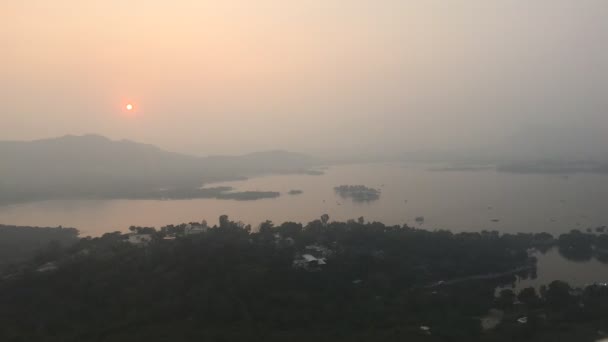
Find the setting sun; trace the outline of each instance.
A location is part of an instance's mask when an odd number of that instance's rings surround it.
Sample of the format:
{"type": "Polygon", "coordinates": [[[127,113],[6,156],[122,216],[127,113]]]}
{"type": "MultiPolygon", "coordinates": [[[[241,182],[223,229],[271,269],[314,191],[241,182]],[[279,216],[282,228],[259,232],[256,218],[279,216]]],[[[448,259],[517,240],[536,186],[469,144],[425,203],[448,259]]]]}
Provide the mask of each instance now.
{"type": "Polygon", "coordinates": [[[126,107],[127,110],[130,111],[134,109],[132,108],[134,108],[132,104],[127,104],[126,107]]]}

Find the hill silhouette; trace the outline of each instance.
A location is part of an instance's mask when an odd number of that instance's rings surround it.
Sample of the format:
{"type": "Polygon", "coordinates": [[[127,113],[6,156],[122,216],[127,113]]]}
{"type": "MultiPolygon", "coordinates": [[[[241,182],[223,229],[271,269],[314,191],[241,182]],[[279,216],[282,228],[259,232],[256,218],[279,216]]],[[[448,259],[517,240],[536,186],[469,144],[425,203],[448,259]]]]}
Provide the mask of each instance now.
{"type": "Polygon", "coordinates": [[[64,198],[122,198],[139,197],[150,192],[165,189],[197,189],[205,183],[230,180],[266,173],[285,172],[303,172],[315,163],[314,158],[301,154],[282,151],[269,151],[240,156],[224,156],[198,157],[166,151],[155,146],[126,140],[114,141],[100,135],[90,135],[78,136],[69,135],[64,137],[26,142],[14,141],[0,142],[0,202],[8,202],[64,198]]]}

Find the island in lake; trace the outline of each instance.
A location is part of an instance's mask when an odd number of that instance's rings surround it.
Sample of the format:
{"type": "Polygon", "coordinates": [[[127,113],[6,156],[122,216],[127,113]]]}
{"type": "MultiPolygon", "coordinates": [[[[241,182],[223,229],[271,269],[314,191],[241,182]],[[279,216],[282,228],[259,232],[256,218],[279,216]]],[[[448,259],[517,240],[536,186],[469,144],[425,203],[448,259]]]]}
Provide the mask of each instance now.
{"type": "Polygon", "coordinates": [[[353,200],[353,201],[362,202],[374,201],[379,199],[381,194],[380,190],[372,188],[362,185],[342,185],[340,186],[334,187],[334,191],[339,195],[344,198],[349,198],[353,200]]]}
{"type": "Polygon", "coordinates": [[[268,191],[235,191],[234,187],[224,186],[217,186],[219,187],[200,188],[168,189],[163,189],[154,191],[134,193],[127,197],[131,199],[149,199],[172,200],[195,199],[199,199],[210,198],[224,200],[237,200],[242,201],[263,199],[276,198],[280,196],[280,192],[268,191]]]}

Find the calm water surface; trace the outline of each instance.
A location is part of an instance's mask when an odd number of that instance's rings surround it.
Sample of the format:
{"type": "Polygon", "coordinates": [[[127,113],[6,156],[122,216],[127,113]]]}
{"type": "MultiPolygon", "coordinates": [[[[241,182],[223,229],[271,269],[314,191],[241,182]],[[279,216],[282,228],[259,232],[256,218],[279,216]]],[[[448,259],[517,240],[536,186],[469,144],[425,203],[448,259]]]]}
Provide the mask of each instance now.
{"type": "MultiPolygon", "coordinates": [[[[126,231],[131,225],[160,227],[164,225],[205,220],[213,224],[222,213],[255,226],[267,219],[280,223],[285,221],[308,222],[326,213],[334,220],[345,220],[362,216],[371,221],[379,221],[389,224],[415,224],[416,216],[425,216],[425,223],[419,226],[426,229],[449,229],[455,232],[466,231],[497,230],[501,232],[547,232],[557,234],[574,229],[586,229],[608,224],[608,175],[580,174],[567,177],[556,175],[538,175],[502,173],[491,170],[463,171],[428,171],[433,165],[411,164],[363,164],[332,166],[322,176],[300,175],[273,175],[241,181],[215,184],[232,186],[237,190],[280,191],[282,196],[275,199],[244,201],[205,199],[168,201],[138,200],[45,201],[0,207],[0,224],[77,227],[85,235],[97,236],[110,231],[126,231]],[[334,193],[333,187],[342,184],[352,185],[359,184],[381,189],[382,194],[379,200],[367,203],[358,203],[343,199],[334,193]],[[286,193],[293,189],[303,190],[303,194],[291,196],[286,193]]],[[[554,279],[570,277],[574,286],[594,281],[608,281],[608,267],[598,262],[574,263],[561,258],[555,251],[539,258],[538,279],[522,280],[517,287],[549,282],[554,279]]]]}
{"type": "Polygon", "coordinates": [[[368,220],[375,220],[390,224],[414,224],[417,216],[425,216],[424,228],[463,231],[497,230],[503,232],[540,232],[561,233],[575,228],[582,229],[608,224],[608,176],[584,174],[567,177],[552,175],[527,175],[503,173],[492,170],[468,171],[428,171],[430,165],[378,164],[333,166],[322,176],[300,175],[273,175],[241,181],[215,184],[232,186],[239,190],[281,191],[282,196],[275,199],[244,201],[205,199],[168,201],[138,200],[47,201],[6,206],[0,206],[0,223],[22,225],[53,226],[61,225],[79,228],[84,235],[97,235],[116,230],[124,231],[131,225],[156,226],[204,220],[215,223],[220,215],[227,214],[233,219],[256,225],[267,219],[280,223],[286,221],[308,222],[327,212],[333,220],[344,220],[363,216],[368,220]],[[381,199],[368,203],[357,203],[341,198],[334,193],[333,187],[342,184],[361,184],[382,190],[381,199]],[[304,194],[291,196],[286,194],[291,189],[303,190],[304,194]]]}
{"type": "Polygon", "coordinates": [[[501,289],[512,289],[517,292],[526,287],[534,287],[538,289],[540,286],[549,284],[555,280],[565,281],[574,287],[583,287],[590,284],[597,283],[608,283],[608,264],[598,261],[595,257],[587,261],[575,261],[566,259],[559,254],[558,249],[556,247],[543,254],[539,253],[536,256],[538,260],[535,274],[524,277],[517,276],[515,282],[499,288],[497,292],[501,289]]]}

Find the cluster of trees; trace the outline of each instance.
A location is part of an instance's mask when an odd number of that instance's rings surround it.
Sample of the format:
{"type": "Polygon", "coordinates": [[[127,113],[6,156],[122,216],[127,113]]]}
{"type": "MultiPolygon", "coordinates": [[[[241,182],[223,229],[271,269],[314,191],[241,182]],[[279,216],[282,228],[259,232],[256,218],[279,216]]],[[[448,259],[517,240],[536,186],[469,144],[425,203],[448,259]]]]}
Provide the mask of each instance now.
{"type": "Polygon", "coordinates": [[[534,288],[525,288],[517,294],[508,289],[501,291],[496,301],[496,306],[506,312],[511,314],[511,321],[501,325],[492,334],[498,341],[509,341],[525,339],[536,341],[596,341],[607,336],[605,332],[608,326],[604,318],[608,315],[608,286],[602,283],[589,285],[582,289],[575,289],[565,282],[557,280],[547,286],[543,285],[538,291],[534,288]],[[526,324],[522,324],[513,319],[525,317],[526,324]]]}
{"type": "Polygon", "coordinates": [[[573,230],[569,233],[560,235],[558,242],[559,251],[561,255],[569,259],[577,261],[588,261],[594,257],[598,260],[604,263],[608,263],[608,234],[605,233],[605,227],[598,227],[596,230],[596,234],[588,233],[584,233],[578,230],[573,230]]]}
{"type": "Polygon", "coordinates": [[[61,249],[63,246],[67,246],[77,242],[79,233],[77,229],[60,227],[52,228],[30,227],[20,227],[16,226],[0,225],[0,271],[13,265],[31,258],[43,251],[48,252],[61,249]]]}
{"type": "MultiPolygon", "coordinates": [[[[532,262],[526,250],[545,245],[553,238],[547,234],[452,233],[448,231],[426,231],[403,226],[388,226],[362,219],[331,223],[327,215],[305,225],[289,222],[277,226],[267,220],[256,229],[230,219],[224,215],[217,226],[199,234],[183,236],[186,225],[167,226],[158,230],[148,227],[132,227],[132,232],[152,235],[152,242],[144,247],[127,243],[127,234],[116,232],[93,238],[84,238],[51,254],[44,253],[24,264],[18,276],[0,280],[0,341],[188,341],[195,340],[248,341],[307,341],[312,338],[322,341],[406,340],[413,341],[502,341],[512,337],[533,338],[542,335],[551,324],[537,324],[533,334],[520,327],[514,329],[500,328],[490,333],[482,333],[480,320],[492,307],[516,312],[516,294],[504,291],[495,299],[495,287],[513,281],[513,275],[481,278],[476,275],[506,273],[532,262]],[[313,272],[293,266],[294,260],[313,245],[331,251],[324,264],[313,272]],[[39,266],[50,261],[58,267],[53,272],[39,272],[39,266]],[[467,279],[471,281],[450,283],[451,279],[467,279]]],[[[576,309],[583,297],[589,305],[585,323],[608,312],[608,292],[602,288],[588,289],[582,297],[572,297],[571,288],[552,284],[539,295],[526,290],[518,295],[532,321],[546,311],[563,312],[576,309]]],[[[569,314],[553,315],[549,319],[569,319],[569,314]]]]}
{"type": "Polygon", "coordinates": [[[277,226],[267,221],[256,230],[222,216],[219,225],[202,234],[170,240],[163,239],[169,235],[178,235],[182,226],[171,226],[160,229],[134,227],[134,231],[154,235],[154,241],[144,248],[125,243],[126,235],[118,232],[95,238],[85,238],[53,255],[37,259],[24,269],[21,276],[0,282],[0,341],[108,341],[135,340],[160,341],[163,334],[173,334],[177,338],[210,338],[222,336],[224,340],[276,340],[291,337],[302,340],[316,334],[337,340],[354,336],[411,336],[423,339],[429,338],[418,329],[421,324],[432,325],[434,337],[471,338],[479,334],[478,316],[492,306],[494,282],[486,282],[442,290],[439,296],[425,286],[443,279],[514,268],[527,261],[526,244],[494,233],[455,234],[445,231],[431,232],[404,227],[354,221],[330,223],[328,215],[308,224],[287,223],[277,226]],[[332,256],[319,272],[310,272],[292,267],[295,256],[309,245],[321,245],[333,250],[332,256]],[[53,272],[36,272],[37,268],[45,262],[55,262],[59,268],[53,272]]]}

